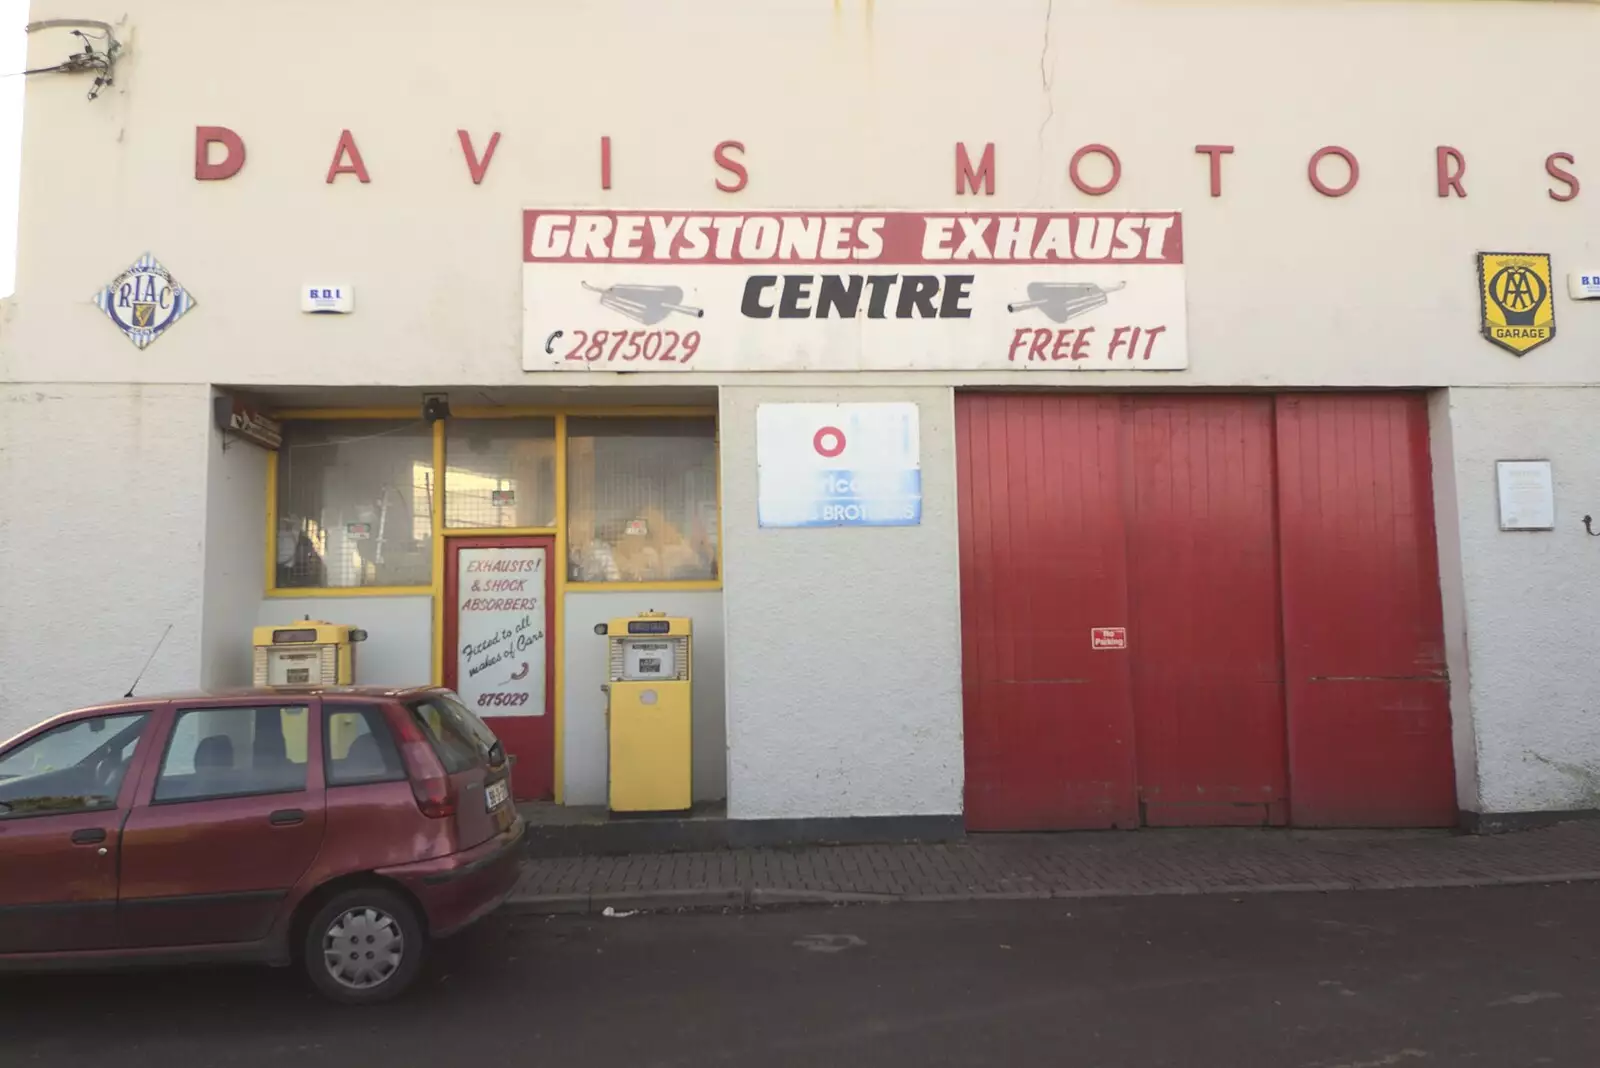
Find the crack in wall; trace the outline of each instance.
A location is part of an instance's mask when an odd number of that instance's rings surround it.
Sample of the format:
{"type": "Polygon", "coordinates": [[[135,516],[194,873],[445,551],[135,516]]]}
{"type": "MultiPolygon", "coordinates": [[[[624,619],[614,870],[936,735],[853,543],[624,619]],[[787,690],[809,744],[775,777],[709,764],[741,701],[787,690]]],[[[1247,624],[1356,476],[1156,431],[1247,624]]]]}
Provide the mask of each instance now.
{"type": "Polygon", "coordinates": [[[1047,107],[1047,111],[1038,128],[1037,143],[1040,165],[1036,174],[1035,200],[1037,200],[1043,180],[1043,166],[1046,129],[1053,120],[1055,114],[1053,96],[1053,65],[1051,61],[1051,24],[1053,20],[1053,0],[1046,0],[1043,38],[1039,61],[1040,80],[1047,107]]]}

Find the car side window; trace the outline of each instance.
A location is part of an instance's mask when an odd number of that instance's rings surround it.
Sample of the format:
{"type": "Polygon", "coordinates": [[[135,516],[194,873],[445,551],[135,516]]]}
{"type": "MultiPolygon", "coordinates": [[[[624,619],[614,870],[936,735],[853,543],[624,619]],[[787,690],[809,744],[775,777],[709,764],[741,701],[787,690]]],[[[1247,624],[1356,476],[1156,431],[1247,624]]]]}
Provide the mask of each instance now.
{"type": "Polygon", "coordinates": [[[378,706],[324,704],[324,745],[326,782],[331,787],[405,780],[406,776],[398,750],[382,710],[378,706]]]}
{"type": "Polygon", "coordinates": [[[178,714],[156,784],[152,800],[163,803],[304,791],[307,785],[308,709],[303,706],[250,706],[184,710],[178,714]]]}
{"type": "Polygon", "coordinates": [[[0,819],[72,813],[113,808],[149,718],[147,711],[88,718],[61,725],[23,743],[0,758],[0,819]]]}

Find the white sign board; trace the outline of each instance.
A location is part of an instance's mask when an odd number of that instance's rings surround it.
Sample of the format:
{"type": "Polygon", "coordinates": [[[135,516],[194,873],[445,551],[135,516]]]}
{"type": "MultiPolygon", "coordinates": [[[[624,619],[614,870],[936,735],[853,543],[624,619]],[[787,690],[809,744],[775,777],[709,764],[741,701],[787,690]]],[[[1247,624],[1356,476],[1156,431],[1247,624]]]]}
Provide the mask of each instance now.
{"type": "Polygon", "coordinates": [[[1013,213],[971,212],[701,212],[530,209],[524,212],[524,369],[585,371],[988,370],[1181,370],[1188,365],[1182,219],[1177,212],[1013,213]]]}
{"type": "Polygon", "coordinates": [[[456,691],[466,705],[481,715],[545,716],[546,712],[546,549],[542,547],[459,549],[457,593],[456,691]]]}
{"type": "Polygon", "coordinates": [[[1570,298],[1574,300],[1600,300],[1600,268],[1571,272],[1568,277],[1570,298]]]}
{"type": "Polygon", "coordinates": [[[874,526],[904,526],[921,524],[920,447],[918,409],[915,403],[776,403],[757,406],[758,519],[761,527],[874,526]]]}
{"type": "Polygon", "coordinates": [[[301,287],[301,311],[309,313],[338,314],[348,314],[354,311],[354,294],[353,287],[346,283],[307,283],[301,287]]]}
{"type": "Polygon", "coordinates": [[[1554,501],[1552,467],[1549,460],[1524,460],[1520,461],[1498,461],[1496,465],[1501,530],[1550,530],[1554,528],[1554,501]]]}

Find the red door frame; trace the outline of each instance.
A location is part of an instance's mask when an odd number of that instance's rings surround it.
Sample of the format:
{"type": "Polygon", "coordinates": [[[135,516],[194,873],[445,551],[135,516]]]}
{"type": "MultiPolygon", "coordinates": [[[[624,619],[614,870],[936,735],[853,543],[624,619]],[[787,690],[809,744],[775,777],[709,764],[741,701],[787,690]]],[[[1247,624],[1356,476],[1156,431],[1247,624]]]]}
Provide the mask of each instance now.
{"type": "Polygon", "coordinates": [[[554,800],[555,718],[554,686],[556,641],[554,630],[554,569],[557,565],[554,536],[452,537],[447,540],[445,556],[443,647],[443,678],[445,686],[456,689],[458,656],[459,554],[461,549],[542,548],[546,551],[544,584],[545,670],[545,711],[543,716],[489,716],[477,709],[513,757],[512,792],[516,800],[554,800]]]}

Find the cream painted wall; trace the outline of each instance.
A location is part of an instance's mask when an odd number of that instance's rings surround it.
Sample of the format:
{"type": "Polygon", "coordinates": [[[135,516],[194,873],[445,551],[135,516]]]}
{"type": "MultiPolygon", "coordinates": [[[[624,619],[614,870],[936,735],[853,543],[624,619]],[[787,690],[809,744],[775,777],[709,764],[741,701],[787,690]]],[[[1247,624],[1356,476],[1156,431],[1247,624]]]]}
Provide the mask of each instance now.
{"type": "MultiPolygon", "coordinates": [[[[1600,310],[1559,299],[1559,338],[1523,361],[1476,336],[1474,251],[1503,248],[1551,251],[1559,271],[1600,264],[1592,235],[1600,218],[1600,128],[1567,102],[1589,95],[1600,6],[1521,2],[1164,2],[1160,0],[701,0],[413,6],[401,20],[379,0],[278,0],[268,18],[249,5],[197,7],[192,0],[138,0],[128,5],[116,88],[90,103],[78,78],[36,78],[28,83],[19,294],[0,346],[0,375],[14,380],[457,385],[580,381],[520,371],[520,208],[596,204],[652,209],[856,206],[1184,210],[1192,363],[1186,373],[1057,374],[1073,386],[1522,384],[1594,381],[1600,310]],[[135,353],[88,302],[93,291],[148,248],[198,297],[197,309],[144,353],[135,353]],[[195,125],[226,124],[246,138],[249,162],[228,182],[192,179],[195,125]],[[1120,189],[1098,200],[1076,192],[1065,177],[1070,154],[1091,141],[1113,145],[1125,165],[1120,189]],[[1349,146],[1362,160],[1361,186],[1340,201],[1318,196],[1304,177],[1308,156],[1324,143],[1349,146]],[[999,180],[994,198],[954,195],[953,145],[996,142],[999,180]],[[358,292],[354,316],[313,318],[298,311],[298,286],[313,279],[348,281],[358,292]],[[723,139],[742,140],[752,179],[741,194],[718,193],[711,150],[723,139]],[[1466,201],[1435,196],[1434,149],[1447,142],[1468,154],[1466,201]],[[1590,187],[1572,204],[1552,201],[1543,160],[1570,151],[1590,187]],[[323,181],[343,128],[353,130],[373,180],[323,181]],[[495,129],[504,135],[482,185],[471,184],[456,130],[468,128],[480,153],[495,129]],[[1200,143],[1234,144],[1222,198],[1210,198],[1200,143]],[[613,139],[613,189],[599,189],[598,139],[613,139]],[[1537,57],[1537,78],[1507,82],[1507,57],[1537,57]]],[[[37,0],[35,17],[86,14],[77,0],[37,0]]],[[[33,36],[33,62],[53,58],[63,45],[48,33],[33,36]]],[[[1014,382],[990,373],[962,382],[1014,382]]]]}
{"type": "MultiPolygon", "coordinates": [[[[610,385],[621,378],[521,373],[520,209],[532,206],[1183,210],[1192,367],[1183,373],[1029,373],[1027,384],[1089,388],[1453,385],[1434,402],[1434,445],[1450,660],[1463,803],[1497,811],[1593,805],[1600,739],[1591,728],[1591,543],[1571,523],[1598,477],[1587,460],[1600,373],[1600,306],[1557,298],[1557,339],[1519,360],[1478,337],[1473,254],[1482,249],[1550,251],[1558,273],[1600,266],[1600,128],[1567,102],[1588,91],[1600,5],[1521,2],[1046,0],[598,0],[584,5],[468,3],[395,11],[377,0],[281,0],[271,8],[136,0],[108,15],[67,0],[33,0],[33,17],[123,17],[117,85],[93,103],[78,77],[28,80],[17,296],[0,304],[0,735],[59,708],[120,693],[167,622],[175,627],[148,675],[145,691],[234,679],[249,577],[262,551],[246,508],[259,476],[245,452],[218,457],[208,407],[212,383],[308,391],[338,385],[465,387],[610,385]],[[135,350],[90,302],[95,291],[148,249],[198,298],[195,310],[146,350],[135,350]],[[1557,464],[1561,528],[1549,535],[1502,535],[1495,527],[1491,461],[1545,450],[1557,464]],[[194,126],[226,124],[246,137],[248,164],[226,183],[192,180],[194,126]],[[1098,200],[1075,192],[1065,175],[1071,152],[1090,141],[1114,145],[1124,162],[1121,188],[1098,200]],[[1348,198],[1328,200],[1306,184],[1306,159],[1324,143],[1358,152],[1363,181],[1348,198]],[[954,142],[997,144],[997,196],[957,197],[952,188],[954,142]],[[298,311],[298,287],[312,279],[352,283],[356,314],[313,318],[298,311]],[[1434,147],[1447,142],[1468,154],[1468,200],[1434,195],[1434,147]],[[1554,151],[1573,153],[1586,188],[1571,204],[1552,201],[1542,161],[1554,151]],[[354,130],[373,181],[323,181],[342,128],[354,130]],[[741,194],[718,193],[712,147],[740,139],[752,181],[741,194]],[[504,135],[483,184],[471,184],[455,132],[466,127],[481,152],[492,130],[504,135]],[[1200,143],[1231,143],[1224,197],[1210,198],[1200,143]],[[613,189],[598,188],[598,138],[613,139],[613,189]],[[1538,66],[1533,80],[1507,82],[1508,57],[1538,66]]],[[[744,816],[947,813],[960,807],[960,711],[953,497],[937,466],[950,464],[949,387],[1016,384],[1007,375],[633,375],[626,384],[723,384],[729,811],[744,816]],[[929,515],[915,532],[772,532],[754,528],[750,418],[760,399],[892,396],[923,402],[929,515]],[[846,629],[821,627],[842,599],[810,596],[813,578],[842,573],[871,609],[846,629]],[[766,654],[800,627],[815,636],[792,672],[770,673],[766,654]],[[915,646],[886,640],[902,610],[949,624],[915,646]]],[[[307,605],[319,614],[358,610],[375,637],[362,662],[426,668],[430,626],[423,598],[307,605]]],[[[57,60],[72,44],[56,30],[31,38],[31,64],[57,60]]]]}

